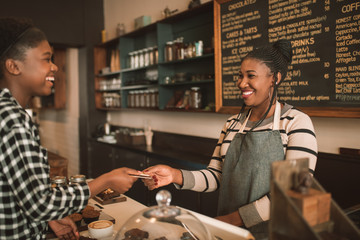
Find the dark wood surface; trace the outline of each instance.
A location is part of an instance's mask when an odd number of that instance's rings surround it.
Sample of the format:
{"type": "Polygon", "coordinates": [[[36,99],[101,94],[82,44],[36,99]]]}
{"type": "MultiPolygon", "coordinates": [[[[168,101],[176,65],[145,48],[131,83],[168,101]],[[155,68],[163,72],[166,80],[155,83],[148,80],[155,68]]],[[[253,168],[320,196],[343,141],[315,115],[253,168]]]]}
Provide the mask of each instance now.
{"type": "Polygon", "coordinates": [[[360,203],[360,156],[354,156],[342,154],[336,154],[324,153],[320,152],[318,155],[318,158],[314,176],[324,188],[327,191],[331,193],[333,198],[341,208],[346,209],[356,205],[360,203]]]}
{"type": "Polygon", "coordinates": [[[119,144],[110,144],[114,146],[121,148],[140,153],[146,154],[150,157],[156,157],[167,158],[170,162],[171,160],[178,161],[183,161],[194,162],[192,163],[207,165],[209,162],[217,142],[217,139],[215,139],[200,137],[185,135],[154,131],[153,142],[152,146],[141,145],[119,144]]]}
{"type": "MultiPolygon", "coordinates": [[[[214,149],[216,145],[217,139],[199,137],[154,131],[153,146],[149,147],[142,145],[135,146],[124,144],[115,144],[101,143],[93,139],[91,141],[96,142],[99,146],[96,151],[104,157],[105,152],[99,149],[111,148],[115,149],[114,155],[119,155],[117,159],[110,160],[117,163],[116,167],[121,167],[121,162],[125,163],[131,161],[132,165],[127,166],[142,169],[155,164],[165,164],[176,167],[180,165],[182,169],[194,170],[206,167],[210,160],[214,149]],[[130,153],[135,154],[133,158],[127,160],[127,157],[130,153]],[[115,153],[119,151],[123,152],[120,155],[115,153]],[[136,160],[140,161],[135,164],[136,160]]],[[[332,197],[339,206],[344,210],[360,203],[360,173],[360,157],[342,154],[334,154],[319,152],[314,176],[327,192],[331,193],[332,197]]],[[[202,203],[199,212],[211,213],[206,215],[214,215],[216,212],[216,207],[217,193],[203,193],[198,201],[202,203]],[[212,202],[204,205],[203,203],[207,203],[206,198],[211,198],[212,202]]],[[[101,165],[104,165],[104,161],[101,161],[101,165]]],[[[143,199],[146,197],[142,196],[139,198],[143,199]]]]}

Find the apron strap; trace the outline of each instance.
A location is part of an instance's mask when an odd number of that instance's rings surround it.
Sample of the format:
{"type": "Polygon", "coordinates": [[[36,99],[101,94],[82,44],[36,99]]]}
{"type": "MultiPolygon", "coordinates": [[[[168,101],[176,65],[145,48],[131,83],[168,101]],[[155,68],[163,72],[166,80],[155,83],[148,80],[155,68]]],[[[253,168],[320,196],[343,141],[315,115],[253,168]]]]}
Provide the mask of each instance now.
{"type": "Polygon", "coordinates": [[[238,132],[240,133],[244,133],[243,132],[245,128],[249,118],[250,118],[251,112],[253,110],[250,109],[246,118],[244,122],[241,126],[238,132]]]}
{"type": "Polygon", "coordinates": [[[273,130],[279,130],[280,126],[280,121],[281,109],[281,105],[277,100],[276,103],[274,115],[273,124],[273,130]]]}
{"type": "MultiPolygon", "coordinates": [[[[273,130],[279,130],[280,124],[281,106],[281,104],[277,101],[276,100],[275,113],[274,111],[273,126],[273,130]]],[[[243,133],[244,130],[251,114],[251,109],[250,109],[247,117],[244,122],[241,126],[238,132],[241,133],[243,133]]]]}

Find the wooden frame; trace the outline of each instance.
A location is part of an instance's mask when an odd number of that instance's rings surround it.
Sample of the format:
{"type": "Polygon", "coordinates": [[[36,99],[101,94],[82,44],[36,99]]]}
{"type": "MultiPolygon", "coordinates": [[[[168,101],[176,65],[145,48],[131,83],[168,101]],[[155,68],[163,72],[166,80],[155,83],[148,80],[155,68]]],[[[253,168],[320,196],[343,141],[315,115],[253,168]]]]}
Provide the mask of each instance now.
{"type": "MultiPolygon", "coordinates": [[[[215,89],[216,107],[215,111],[221,113],[235,114],[239,112],[242,106],[223,106],[222,85],[222,67],[221,30],[221,4],[231,1],[232,0],[214,0],[214,25],[215,57],[215,89]]],[[[310,116],[315,117],[328,117],[351,118],[360,118],[360,106],[358,107],[297,107],[310,116]]]]}

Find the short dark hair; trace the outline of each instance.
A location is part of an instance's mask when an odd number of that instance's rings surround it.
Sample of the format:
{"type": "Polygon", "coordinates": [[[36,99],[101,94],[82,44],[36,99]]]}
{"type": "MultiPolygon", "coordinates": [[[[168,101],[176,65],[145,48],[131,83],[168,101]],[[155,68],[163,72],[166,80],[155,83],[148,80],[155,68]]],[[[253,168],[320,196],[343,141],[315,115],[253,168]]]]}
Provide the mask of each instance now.
{"type": "Polygon", "coordinates": [[[4,78],[3,77],[4,71],[4,64],[6,59],[11,58],[18,60],[24,60],[25,56],[26,49],[37,47],[39,43],[47,39],[44,33],[39,29],[34,26],[31,20],[23,18],[13,18],[9,17],[7,18],[0,18],[0,79],[4,78]]]}
{"type": "Polygon", "coordinates": [[[272,44],[255,49],[246,56],[243,60],[247,58],[252,58],[257,59],[263,62],[269,67],[272,73],[276,73],[280,72],[281,76],[280,83],[285,78],[287,73],[289,64],[291,64],[292,58],[292,50],[291,43],[286,40],[278,40],[272,44]]]}

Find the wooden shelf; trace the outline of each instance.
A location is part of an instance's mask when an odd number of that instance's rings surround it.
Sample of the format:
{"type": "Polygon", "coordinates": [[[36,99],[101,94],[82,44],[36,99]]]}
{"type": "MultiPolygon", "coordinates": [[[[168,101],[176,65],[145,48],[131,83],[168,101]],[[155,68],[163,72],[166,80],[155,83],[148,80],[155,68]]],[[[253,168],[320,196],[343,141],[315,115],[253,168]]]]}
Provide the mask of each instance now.
{"type": "MultiPolygon", "coordinates": [[[[118,37],[107,42],[99,44],[94,47],[94,52],[95,90],[95,104],[97,109],[108,110],[127,109],[130,104],[128,104],[128,95],[131,90],[143,90],[156,88],[158,93],[158,110],[165,111],[179,111],[178,109],[169,110],[165,108],[170,99],[180,90],[189,89],[195,85],[201,84],[201,88],[203,97],[203,105],[205,106],[215,102],[215,89],[214,79],[208,79],[194,82],[192,81],[180,82],[169,84],[164,84],[164,79],[169,76],[176,76],[177,73],[188,73],[188,75],[215,75],[214,64],[213,39],[213,3],[209,2],[189,10],[179,13],[118,37]],[[184,44],[196,42],[202,39],[204,48],[204,55],[185,59],[168,62],[164,62],[164,51],[166,42],[177,39],[182,36],[184,44]],[[157,63],[150,66],[135,68],[129,68],[128,64],[129,60],[129,53],[156,46],[158,50],[158,59],[157,63]],[[119,50],[120,56],[121,70],[114,72],[103,74],[99,74],[102,69],[111,65],[109,55],[113,49],[119,50]],[[120,92],[121,98],[121,108],[106,108],[102,105],[106,97],[104,93],[120,92]],[[100,90],[100,81],[110,79],[114,77],[121,79],[121,87],[118,89],[100,90]],[[145,84],[131,85],[137,81],[145,80],[147,79],[156,79],[155,84],[147,84],[147,82],[142,82],[145,84]]],[[[208,111],[190,110],[179,110],[181,111],[196,112],[206,112],[208,111]]],[[[146,108],[133,108],[136,109],[148,109],[146,108]]]]}

